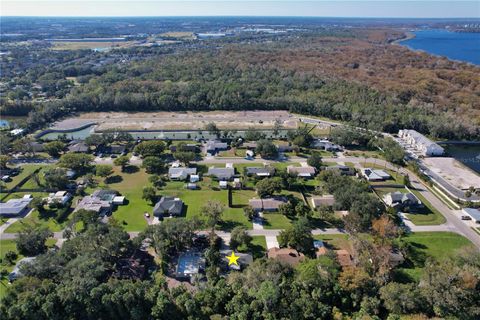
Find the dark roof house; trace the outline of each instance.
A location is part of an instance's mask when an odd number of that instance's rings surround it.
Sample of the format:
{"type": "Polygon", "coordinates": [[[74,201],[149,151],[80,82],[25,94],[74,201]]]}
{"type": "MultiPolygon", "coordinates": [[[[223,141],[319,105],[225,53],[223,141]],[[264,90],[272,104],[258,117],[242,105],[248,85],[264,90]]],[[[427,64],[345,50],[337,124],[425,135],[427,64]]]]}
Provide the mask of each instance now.
{"type": "Polygon", "coordinates": [[[68,146],[68,150],[69,152],[78,153],[85,153],[89,151],[89,146],[87,145],[83,142],[74,142],[76,143],[72,143],[68,146]]]}
{"type": "Polygon", "coordinates": [[[160,199],[156,204],[153,209],[153,212],[154,216],[158,217],[162,217],[166,215],[177,216],[181,215],[183,210],[184,205],[182,200],[178,198],[164,196],[160,198],[160,199]]]}
{"type": "Polygon", "coordinates": [[[207,175],[216,177],[219,180],[229,180],[235,175],[235,171],[234,168],[227,167],[223,168],[220,168],[212,167],[208,169],[208,171],[207,175]]]}
{"type": "Polygon", "coordinates": [[[258,177],[268,177],[273,175],[275,171],[276,170],[272,167],[271,167],[265,166],[267,167],[247,167],[245,168],[245,172],[247,176],[252,176],[254,175],[258,177]]]}

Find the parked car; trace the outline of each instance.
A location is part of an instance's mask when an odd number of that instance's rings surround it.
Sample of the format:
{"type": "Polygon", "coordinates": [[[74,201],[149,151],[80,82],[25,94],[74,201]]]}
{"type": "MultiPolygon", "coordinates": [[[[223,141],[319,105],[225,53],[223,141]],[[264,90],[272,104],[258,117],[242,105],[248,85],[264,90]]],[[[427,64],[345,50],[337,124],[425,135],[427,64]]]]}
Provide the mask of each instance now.
{"type": "Polygon", "coordinates": [[[472,218],[470,216],[466,215],[462,215],[461,218],[461,220],[472,220],[472,218]]]}

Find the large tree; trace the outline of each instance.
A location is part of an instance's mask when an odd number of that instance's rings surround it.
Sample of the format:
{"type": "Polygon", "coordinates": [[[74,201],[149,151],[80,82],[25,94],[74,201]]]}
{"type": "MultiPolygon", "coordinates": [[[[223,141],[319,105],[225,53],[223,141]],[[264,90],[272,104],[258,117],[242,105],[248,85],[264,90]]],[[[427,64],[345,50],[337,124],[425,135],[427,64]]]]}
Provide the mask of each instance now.
{"type": "Polygon", "coordinates": [[[84,171],[90,167],[93,160],[93,158],[91,155],[79,153],[68,153],[61,156],[58,165],[65,168],[80,171],[84,171]]]}
{"type": "Polygon", "coordinates": [[[273,178],[268,178],[260,180],[256,183],[255,187],[258,195],[262,198],[271,196],[278,192],[280,192],[282,188],[282,181],[277,177],[273,178]]]}
{"type": "Polygon", "coordinates": [[[212,200],[208,200],[204,206],[202,206],[201,210],[200,210],[202,214],[206,219],[206,225],[210,228],[211,228],[212,233],[214,232],[215,228],[216,225],[222,221],[222,215],[225,209],[225,207],[221,202],[212,200]]]}
{"type": "Polygon", "coordinates": [[[281,231],[278,237],[278,240],[281,247],[288,247],[293,248],[308,255],[313,255],[313,239],[310,228],[308,219],[301,217],[285,230],[281,231]]]}
{"type": "Polygon", "coordinates": [[[57,141],[52,141],[44,144],[44,149],[50,156],[55,157],[59,157],[61,152],[62,152],[65,150],[66,144],[63,142],[56,140],[57,141]]]}
{"type": "Polygon", "coordinates": [[[161,156],[165,149],[165,145],[162,141],[158,140],[146,140],[148,141],[143,141],[137,145],[134,149],[135,152],[139,153],[142,157],[153,156],[161,156]]]}
{"type": "Polygon", "coordinates": [[[261,140],[257,142],[256,153],[261,155],[262,158],[271,159],[276,158],[278,155],[278,150],[276,146],[269,140],[261,140]]]}
{"type": "Polygon", "coordinates": [[[27,226],[19,232],[17,237],[15,240],[17,249],[20,254],[27,256],[35,256],[42,253],[46,252],[47,248],[46,243],[47,239],[53,235],[51,231],[45,228],[41,228],[34,226],[27,226]]]}

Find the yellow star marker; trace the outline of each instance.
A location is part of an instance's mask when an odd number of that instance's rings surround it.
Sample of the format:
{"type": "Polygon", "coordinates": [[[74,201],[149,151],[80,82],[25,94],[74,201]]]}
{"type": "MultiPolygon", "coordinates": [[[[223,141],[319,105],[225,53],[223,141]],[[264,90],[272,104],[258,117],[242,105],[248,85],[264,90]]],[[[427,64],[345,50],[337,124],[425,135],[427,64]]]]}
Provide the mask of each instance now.
{"type": "Polygon", "coordinates": [[[236,256],[234,252],[232,251],[231,255],[226,257],[229,261],[228,265],[234,264],[238,266],[237,260],[239,259],[239,256],[236,256]]]}

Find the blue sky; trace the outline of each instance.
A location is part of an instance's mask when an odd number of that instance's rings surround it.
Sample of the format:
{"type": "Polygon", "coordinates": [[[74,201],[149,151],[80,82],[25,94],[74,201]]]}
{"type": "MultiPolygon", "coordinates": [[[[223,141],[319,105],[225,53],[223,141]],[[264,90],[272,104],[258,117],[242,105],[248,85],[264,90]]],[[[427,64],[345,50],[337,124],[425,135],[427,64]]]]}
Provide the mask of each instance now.
{"type": "Polygon", "coordinates": [[[310,16],[333,17],[395,17],[430,18],[467,17],[480,18],[480,0],[474,1],[450,0],[451,1],[437,0],[416,1],[412,0],[403,1],[391,0],[375,0],[371,1],[355,0],[346,1],[340,0],[317,0],[303,1],[279,0],[275,1],[261,0],[195,0],[179,0],[175,1],[161,0],[103,0],[99,1],[89,0],[52,0],[48,1],[40,0],[0,0],[0,15],[5,16],[161,16],[280,16],[310,16]]]}

